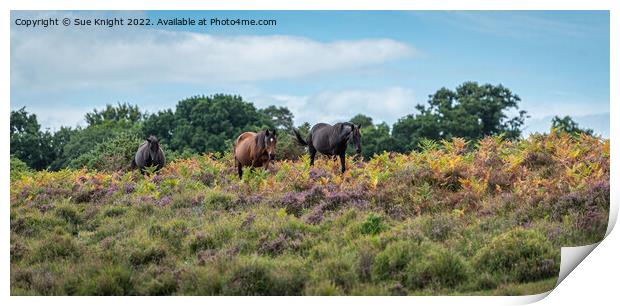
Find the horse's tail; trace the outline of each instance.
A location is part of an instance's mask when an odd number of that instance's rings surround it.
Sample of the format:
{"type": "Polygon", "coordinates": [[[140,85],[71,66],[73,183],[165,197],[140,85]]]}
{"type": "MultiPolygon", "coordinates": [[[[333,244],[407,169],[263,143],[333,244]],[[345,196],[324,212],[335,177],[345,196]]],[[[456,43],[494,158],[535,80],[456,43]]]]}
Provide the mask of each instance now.
{"type": "Polygon", "coordinates": [[[308,146],[308,144],[301,136],[298,130],[297,129],[293,129],[294,133],[296,137],[297,143],[302,146],[308,146]]]}

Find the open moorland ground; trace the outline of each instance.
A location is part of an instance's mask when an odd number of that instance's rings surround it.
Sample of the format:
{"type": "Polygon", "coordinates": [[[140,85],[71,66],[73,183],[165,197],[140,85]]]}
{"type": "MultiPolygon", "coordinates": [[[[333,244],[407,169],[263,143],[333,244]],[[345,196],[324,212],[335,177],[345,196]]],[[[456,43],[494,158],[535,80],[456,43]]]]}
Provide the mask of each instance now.
{"type": "Polygon", "coordinates": [[[242,180],[237,179],[231,155],[207,155],[171,162],[161,172],[143,175],[138,172],[100,172],[85,170],[11,172],[10,208],[11,252],[11,295],[338,295],[533,294],[550,290],[556,282],[560,263],[560,247],[582,245],[600,241],[606,231],[609,208],[609,139],[551,133],[513,142],[490,136],[473,145],[457,138],[441,143],[426,142],[421,150],[406,154],[386,153],[364,161],[348,158],[348,171],[341,176],[338,163],[329,159],[319,159],[313,168],[305,160],[277,162],[271,170],[246,171],[242,180]]]}

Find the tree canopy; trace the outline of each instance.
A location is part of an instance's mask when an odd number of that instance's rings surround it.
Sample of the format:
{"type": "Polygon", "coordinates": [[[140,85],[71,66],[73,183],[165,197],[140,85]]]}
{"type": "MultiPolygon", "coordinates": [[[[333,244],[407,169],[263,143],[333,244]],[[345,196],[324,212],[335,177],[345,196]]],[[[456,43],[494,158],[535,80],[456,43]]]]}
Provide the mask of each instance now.
{"type": "Polygon", "coordinates": [[[526,111],[518,109],[518,104],[521,100],[518,95],[514,94],[507,88],[501,85],[494,85],[488,84],[480,85],[475,82],[465,82],[454,90],[442,88],[428,97],[428,105],[416,105],[417,114],[410,114],[400,119],[394,124],[393,135],[397,140],[401,149],[410,150],[415,148],[422,139],[443,139],[455,137],[459,137],[476,140],[488,135],[496,135],[503,134],[507,138],[518,138],[521,134],[521,127],[527,117],[526,111]],[[516,111],[518,115],[511,117],[507,116],[510,111],[516,111]]]}
{"type": "Polygon", "coordinates": [[[560,117],[555,115],[552,119],[552,124],[551,129],[555,132],[564,132],[575,135],[578,134],[582,134],[593,135],[594,133],[593,129],[585,128],[583,129],[569,116],[560,117]]]}

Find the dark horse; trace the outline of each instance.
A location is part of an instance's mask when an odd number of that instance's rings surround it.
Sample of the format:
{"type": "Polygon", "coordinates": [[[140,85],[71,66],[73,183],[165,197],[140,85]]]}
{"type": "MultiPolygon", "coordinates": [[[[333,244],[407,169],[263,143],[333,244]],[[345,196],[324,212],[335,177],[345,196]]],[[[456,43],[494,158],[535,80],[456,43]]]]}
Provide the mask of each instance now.
{"type": "Polygon", "coordinates": [[[148,167],[156,166],[156,171],[158,171],[165,166],[165,157],[163,151],[160,146],[157,137],[150,135],[143,144],[140,145],[136,153],[131,166],[132,169],[139,168],[141,173],[144,173],[145,168],[148,167]]]}
{"type": "Polygon", "coordinates": [[[315,156],[317,151],[325,155],[332,156],[339,156],[341,164],[341,172],[345,173],[345,153],[349,142],[355,146],[357,154],[361,154],[361,142],[360,125],[355,125],[346,121],[345,123],[338,123],[333,126],[325,123],[319,123],[313,126],[305,141],[301,136],[298,130],[293,129],[298,143],[303,146],[308,146],[310,157],[310,166],[314,165],[315,156]]]}
{"type": "Polygon", "coordinates": [[[237,166],[239,178],[241,178],[243,174],[243,167],[248,166],[253,168],[263,166],[267,170],[271,161],[275,160],[275,152],[277,141],[277,135],[276,131],[266,130],[258,133],[250,132],[243,132],[237,139],[234,144],[233,150],[235,161],[236,168],[237,166]]]}

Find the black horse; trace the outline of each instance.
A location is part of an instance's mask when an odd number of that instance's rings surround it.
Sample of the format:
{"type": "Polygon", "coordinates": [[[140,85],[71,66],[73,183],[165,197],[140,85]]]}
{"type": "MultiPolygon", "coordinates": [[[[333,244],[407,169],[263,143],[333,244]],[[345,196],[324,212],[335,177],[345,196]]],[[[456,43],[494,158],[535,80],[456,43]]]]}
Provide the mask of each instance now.
{"type": "Polygon", "coordinates": [[[328,156],[339,156],[341,164],[341,172],[345,173],[345,153],[349,142],[355,146],[357,154],[361,154],[361,142],[360,125],[355,125],[349,122],[338,123],[333,126],[325,123],[318,123],[312,127],[305,141],[301,136],[298,130],[294,129],[295,136],[299,145],[307,146],[310,154],[310,166],[314,165],[315,156],[317,151],[328,156]]]}
{"type": "Polygon", "coordinates": [[[143,144],[140,145],[136,153],[131,166],[132,169],[139,168],[141,173],[144,173],[146,167],[156,166],[156,171],[157,171],[164,167],[166,160],[163,151],[160,146],[157,137],[150,135],[143,144]]]}

